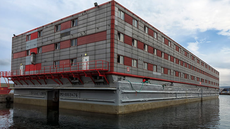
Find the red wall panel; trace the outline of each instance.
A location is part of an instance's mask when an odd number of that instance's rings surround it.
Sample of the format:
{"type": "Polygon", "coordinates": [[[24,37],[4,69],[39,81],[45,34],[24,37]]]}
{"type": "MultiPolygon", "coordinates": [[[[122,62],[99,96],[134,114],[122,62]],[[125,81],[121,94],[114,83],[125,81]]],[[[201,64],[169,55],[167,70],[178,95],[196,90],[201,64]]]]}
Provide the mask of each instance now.
{"type": "Polygon", "coordinates": [[[179,51],[179,47],[177,46],[176,46],[176,51],[180,52],[179,51]]]}
{"type": "Polygon", "coordinates": [[[187,63],[185,63],[185,67],[187,67],[187,63]]]}
{"type": "Polygon", "coordinates": [[[164,68],[164,74],[168,74],[168,69],[166,68],[164,68]]]}
{"type": "Polygon", "coordinates": [[[148,47],[148,52],[152,54],[153,54],[153,47],[149,46],[148,47]]]}
{"type": "Polygon", "coordinates": [[[133,18],[127,14],[125,12],[125,22],[126,22],[132,25],[132,22],[133,18]]]}
{"type": "Polygon", "coordinates": [[[148,62],[148,69],[149,71],[153,71],[153,64],[149,64],[148,62]]]}
{"type": "Polygon", "coordinates": [[[60,60],[60,67],[69,67],[70,63],[70,60],[68,59],[66,60],[60,60]]]}
{"type": "Polygon", "coordinates": [[[124,57],[124,65],[131,66],[132,66],[132,59],[128,57],[124,57]]]}
{"type": "Polygon", "coordinates": [[[162,57],[162,55],[160,50],[157,50],[157,55],[158,57],[162,57]]]}
{"type": "Polygon", "coordinates": [[[166,53],[164,53],[164,59],[168,60],[168,54],[166,53]]]}
{"type": "Polygon", "coordinates": [[[139,41],[138,40],[138,44],[137,47],[142,50],[144,50],[144,43],[143,43],[139,41]]]}
{"type": "Polygon", "coordinates": [[[170,56],[170,61],[173,62],[174,62],[174,57],[172,56],[170,56]]]}
{"type": "Polygon", "coordinates": [[[30,55],[33,51],[36,55],[37,53],[37,48],[32,48],[34,49],[30,49],[30,55]]]}
{"type": "Polygon", "coordinates": [[[179,77],[179,72],[177,71],[175,71],[175,76],[178,77],[179,77]]]}
{"type": "Polygon", "coordinates": [[[183,66],[183,61],[180,61],[180,65],[183,66]]]}
{"type": "Polygon", "coordinates": [[[168,44],[168,39],[164,38],[164,42],[167,46],[168,44]]]}
{"type": "Polygon", "coordinates": [[[184,54],[186,57],[188,53],[185,51],[184,50],[184,54]]]}
{"type": "Polygon", "coordinates": [[[42,46],[42,53],[52,51],[54,51],[54,44],[49,44],[51,45],[42,46]]]}
{"type": "Polygon", "coordinates": [[[13,55],[13,59],[24,57],[26,56],[26,51],[21,51],[23,52],[14,53],[13,55]]]}
{"type": "Polygon", "coordinates": [[[68,40],[60,42],[60,49],[69,48],[70,46],[70,40],[68,40]]]}
{"type": "Polygon", "coordinates": [[[71,27],[71,21],[68,21],[61,24],[61,30],[63,30],[67,29],[71,27]]]}
{"type": "Polygon", "coordinates": [[[179,64],[179,59],[176,58],[176,64],[179,64]]]}
{"type": "Polygon", "coordinates": [[[34,64],[26,65],[25,67],[25,71],[30,71],[41,70],[41,63],[37,64],[33,65],[34,64]]]}
{"type": "Polygon", "coordinates": [[[149,35],[153,37],[153,35],[154,31],[152,29],[148,28],[148,35],[149,35]]]}
{"type": "Polygon", "coordinates": [[[78,44],[76,45],[80,46],[78,45],[82,45],[95,42],[106,40],[106,31],[102,31],[104,32],[101,32],[85,36],[81,37],[80,36],[77,40],[78,44]]]}
{"type": "Polygon", "coordinates": [[[31,40],[38,38],[38,32],[35,32],[31,34],[31,40]]]}
{"type": "Polygon", "coordinates": [[[128,45],[132,46],[132,38],[126,35],[124,35],[124,43],[128,44],[128,45]]]}

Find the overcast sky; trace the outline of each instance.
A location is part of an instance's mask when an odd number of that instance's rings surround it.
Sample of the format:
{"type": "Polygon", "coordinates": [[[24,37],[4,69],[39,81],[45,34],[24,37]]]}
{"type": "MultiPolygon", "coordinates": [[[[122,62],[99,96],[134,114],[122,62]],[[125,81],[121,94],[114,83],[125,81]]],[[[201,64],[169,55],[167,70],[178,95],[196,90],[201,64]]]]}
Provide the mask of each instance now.
{"type": "MultiPolygon", "coordinates": [[[[230,0],[141,0],[116,0],[121,4],[161,31],[173,39],[184,47],[220,72],[220,86],[230,85],[230,0]]],[[[0,47],[0,71],[10,71],[10,67],[12,38],[13,34],[17,35],[46,24],[67,16],[90,8],[94,6],[94,2],[101,4],[108,1],[106,0],[1,0],[0,3],[0,47]]]]}

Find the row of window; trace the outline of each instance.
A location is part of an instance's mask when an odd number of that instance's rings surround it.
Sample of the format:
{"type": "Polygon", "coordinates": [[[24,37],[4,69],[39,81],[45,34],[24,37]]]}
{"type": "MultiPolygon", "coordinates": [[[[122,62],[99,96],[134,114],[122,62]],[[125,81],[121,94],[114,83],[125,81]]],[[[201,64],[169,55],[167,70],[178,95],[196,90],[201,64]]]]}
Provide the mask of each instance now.
{"type": "MultiPolygon", "coordinates": [[[[191,75],[189,77],[189,74],[179,72],[179,71],[172,70],[167,68],[161,67],[161,73],[163,74],[172,75],[174,76],[183,78],[188,79],[195,80],[195,76],[191,75]]],[[[148,62],[143,62],[143,69],[152,71],[157,72],[158,72],[157,69],[157,65],[146,63],[148,62]],[[151,67],[151,68],[148,67],[152,66],[151,67]]],[[[127,65],[124,62],[124,56],[120,55],[117,55],[117,63],[127,65]]],[[[137,67],[137,61],[136,59],[132,59],[132,67],[137,67]]],[[[204,82],[204,79],[197,77],[197,81],[199,81],[204,82]]],[[[212,81],[205,80],[206,83],[211,82],[212,85],[212,81]]],[[[218,85],[219,84],[214,82],[213,81],[214,85],[218,85]]]]}
{"type": "MultiPolygon", "coordinates": [[[[186,50],[182,51],[181,50],[181,49],[178,45],[174,44],[174,45],[167,39],[166,41],[164,37],[162,37],[162,42],[166,44],[170,47],[174,47],[174,49],[180,53],[184,53],[182,54],[184,55],[189,58],[189,57],[194,61],[195,61],[195,57],[191,54],[190,55],[192,56],[189,56],[189,52],[185,51],[186,50]],[[166,42],[167,40],[167,44],[166,42]]],[[[147,35],[148,33],[151,37],[152,36],[157,39],[157,34],[154,30],[153,36],[152,34],[151,36],[149,32],[149,28],[146,26],[144,26],[144,31],[147,35]]],[[[201,65],[206,67],[206,68],[210,70],[218,75],[220,74],[215,70],[203,62],[201,62],[201,65]]],[[[125,20],[125,15],[123,11],[119,10],[118,11],[118,16],[120,19],[125,20]]],[[[138,25],[137,27],[138,23],[137,20],[133,18],[133,26],[134,26],[138,28],[138,25]]],[[[121,40],[122,42],[122,37],[121,40]]],[[[197,62],[199,62],[198,60],[197,62]]]]}
{"type": "MultiPolygon", "coordinates": [[[[75,19],[71,20],[71,27],[74,27],[78,25],[78,19],[75,19]]],[[[61,30],[61,24],[59,24],[55,26],[55,32],[57,32],[61,30]]]]}
{"type": "MultiPolygon", "coordinates": [[[[190,69],[194,70],[200,73],[204,74],[217,80],[218,80],[218,78],[201,70],[189,64],[174,57],[168,54],[156,49],[157,48],[149,47],[148,46],[148,45],[143,43],[144,52],[145,51],[150,53],[150,51],[153,51],[153,54],[163,58],[163,59],[170,60],[170,61],[175,63],[178,64],[182,64],[180,65],[190,69]],[[152,50],[147,50],[149,49],[154,49],[152,50]]],[[[118,40],[122,42],[124,42],[124,34],[123,34],[119,32],[118,33],[118,40]]],[[[138,41],[136,39],[132,39],[132,45],[133,47],[137,47],[138,41]]]]}
{"type": "MultiPolygon", "coordinates": [[[[26,41],[32,40],[31,39],[31,34],[30,34],[26,36],[26,41]]],[[[38,32],[38,36],[36,37],[41,37],[42,35],[42,30],[41,30],[39,31],[38,32]]]]}

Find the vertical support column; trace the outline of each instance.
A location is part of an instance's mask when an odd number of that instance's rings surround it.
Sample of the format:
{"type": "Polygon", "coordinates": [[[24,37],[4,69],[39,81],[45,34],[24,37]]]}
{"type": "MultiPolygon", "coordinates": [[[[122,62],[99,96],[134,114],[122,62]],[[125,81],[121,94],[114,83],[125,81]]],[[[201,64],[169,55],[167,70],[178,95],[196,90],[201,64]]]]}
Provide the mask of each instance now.
{"type": "Polygon", "coordinates": [[[111,42],[110,49],[110,72],[113,72],[114,70],[114,48],[115,50],[114,46],[114,42],[115,38],[114,39],[115,31],[115,1],[113,0],[111,2],[111,23],[110,27],[111,25],[111,29],[110,38],[111,36],[110,41],[111,42]]]}

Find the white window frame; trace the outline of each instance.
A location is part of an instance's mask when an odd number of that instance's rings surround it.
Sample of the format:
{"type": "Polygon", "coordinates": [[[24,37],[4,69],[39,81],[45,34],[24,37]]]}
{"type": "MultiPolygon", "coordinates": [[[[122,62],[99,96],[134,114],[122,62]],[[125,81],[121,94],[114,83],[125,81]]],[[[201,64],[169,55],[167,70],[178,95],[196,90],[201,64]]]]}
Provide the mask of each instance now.
{"type": "Polygon", "coordinates": [[[162,42],[164,43],[165,42],[164,39],[166,38],[162,37],[162,42]]]}
{"type": "Polygon", "coordinates": [[[164,69],[165,68],[161,67],[161,73],[164,73],[164,69]]]}
{"type": "Polygon", "coordinates": [[[133,26],[137,27],[137,20],[135,19],[133,19],[133,26]]]}
{"type": "Polygon", "coordinates": [[[153,65],[153,71],[156,72],[157,72],[157,66],[155,65],[153,65]]]}
{"type": "Polygon", "coordinates": [[[71,26],[74,27],[78,25],[78,19],[75,19],[71,21],[71,26]]]}
{"type": "Polygon", "coordinates": [[[171,71],[172,70],[168,69],[168,75],[171,75],[171,71]]]}
{"type": "Polygon", "coordinates": [[[38,47],[37,49],[37,53],[42,53],[42,47],[38,47]]]}
{"type": "Polygon", "coordinates": [[[137,40],[133,39],[132,40],[132,45],[133,47],[137,47],[137,40]]]}
{"type": "Polygon", "coordinates": [[[157,34],[158,33],[154,32],[154,38],[157,38],[157,34]]]}
{"type": "Polygon", "coordinates": [[[164,52],[161,53],[162,58],[164,58],[164,52]]]}
{"type": "Polygon", "coordinates": [[[148,68],[148,63],[144,62],[143,63],[143,68],[147,70],[148,68]]]}
{"type": "Polygon", "coordinates": [[[137,60],[133,59],[132,60],[132,67],[137,67],[137,60]]]}
{"type": "Polygon", "coordinates": [[[157,49],[154,48],[154,55],[157,55],[157,49]]]}
{"type": "Polygon", "coordinates": [[[148,51],[148,45],[146,44],[144,44],[144,50],[147,51],[148,51]]]}
{"type": "Polygon", "coordinates": [[[71,46],[77,46],[77,39],[72,39],[71,42],[71,46]]]}
{"type": "Polygon", "coordinates": [[[60,43],[55,43],[55,50],[60,50],[60,43]]]}
{"type": "Polygon", "coordinates": [[[168,44],[170,48],[171,46],[171,41],[168,41],[168,44]]]}
{"type": "Polygon", "coordinates": [[[61,29],[61,24],[57,25],[55,27],[56,32],[60,31],[61,29]]]}
{"type": "Polygon", "coordinates": [[[171,56],[169,54],[168,56],[168,60],[170,60],[171,56]]]}
{"type": "Polygon", "coordinates": [[[118,33],[118,40],[122,42],[124,42],[124,34],[123,34],[119,32],[118,33]]]}
{"type": "Polygon", "coordinates": [[[42,30],[38,31],[38,37],[41,37],[42,35],[42,30]]]}
{"type": "Polygon", "coordinates": [[[120,10],[118,10],[118,17],[122,19],[123,21],[124,19],[124,12],[120,10]]]}
{"type": "Polygon", "coordinates": [[[124,64],[124,57],[120,55],[117,55],[117,63],[122,64],[124,64]],[[119,61],[118,63],[118,59],[119,57],[119,61]]]}
{"type": "Polygon", "coordinates": [[[27,41],[31,40],[31,35],[29,35],[31,34],[27,35],[27,41]]]}
{"type": "Polygon", "coordinates": [[[148,34],[148,27],[146,26],[144,26],[144,32],[148,34]]]}

